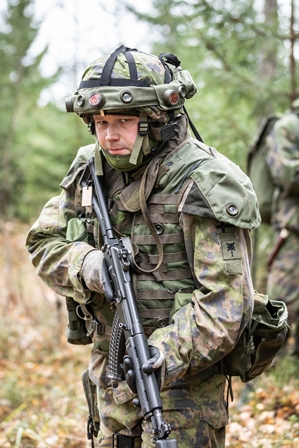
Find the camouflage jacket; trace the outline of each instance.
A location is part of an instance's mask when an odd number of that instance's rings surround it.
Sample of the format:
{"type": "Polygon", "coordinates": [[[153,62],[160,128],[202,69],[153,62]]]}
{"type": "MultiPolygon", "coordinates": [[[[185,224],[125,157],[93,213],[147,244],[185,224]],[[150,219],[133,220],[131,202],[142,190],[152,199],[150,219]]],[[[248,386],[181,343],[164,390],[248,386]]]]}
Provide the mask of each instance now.
{"type": "Polygon", "coordinates": [[[281,117],[275,124],[267,140],[268,149],[267,157],[267,161],[274,183],[278,187],[274,195],[273,212],[273,224],[276,229],[286,228],[289,230],[299,233],[299,118],[297,114],[289,112],[281,117]]]}
{"type": "MultiPolygon", "coordinates": [[[[184,185],[184,192],[178,205],[179,224],[184,240],[194,281],[195,288],[187,301],[177,302],[170,325],[154,330],[148,341],[166,353],[168,377],[167,382],[203,371],[211,367],[231,350],[251,316],[253,304],[253,287],[250,274],[251,256],[250,229],[257,227],[260,221],[256,197],[249,179],[237,166],[213,149],[192,139],[182,140],[168,145],[151,162],[153,170],[146,187],[145,193],[147,200],[154,193],[169,192],[170,188],[179,189],[184,185]]],[[[76,158],[63,182],[61,195],[50,200],[45,206],[39,218],[28,233],[26,243],[33,263],[42,279],[59,294],[72,297],[81,304],[90,299],[90,292],[84,288],[79,275],[84,257],[93,247],[85,241],[70,241],[67,237],[69,223],[85,210],[81,204],[81,190],[79,182],[86,160],[94,151],[94,144],[80,149],[76,158]]],[[[122,186],[121,173],[113,178],[110,173],[104,173],[106,189],[112,188],[115,195],[123,192],[114,186],[122,186]]],[[[99,308],[109,308],[105,300],[99,308]]]]}

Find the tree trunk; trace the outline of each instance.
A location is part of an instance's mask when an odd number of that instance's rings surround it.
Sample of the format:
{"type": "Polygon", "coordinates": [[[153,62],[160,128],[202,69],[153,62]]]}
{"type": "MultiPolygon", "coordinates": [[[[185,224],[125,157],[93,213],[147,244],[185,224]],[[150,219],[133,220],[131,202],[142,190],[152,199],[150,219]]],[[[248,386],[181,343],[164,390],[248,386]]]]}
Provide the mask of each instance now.
{"type": "MultiPolygon", "coordinates": [[[[261,58],[259,68],[259,76],[262,81],[266,84],[271,83],[274,79],[276,74],[277,64],[277,46],[275,37],[278,33],[278,7],[277,0],[265,0],[264,4],[264,8],[265,26],[266,35],[264,40],[264,44],[261,49],[261,58]]],[[[275,108],[275,100],[273,103],[269,103],[266,107],[266,113],[271,113],[275,108]]]]}

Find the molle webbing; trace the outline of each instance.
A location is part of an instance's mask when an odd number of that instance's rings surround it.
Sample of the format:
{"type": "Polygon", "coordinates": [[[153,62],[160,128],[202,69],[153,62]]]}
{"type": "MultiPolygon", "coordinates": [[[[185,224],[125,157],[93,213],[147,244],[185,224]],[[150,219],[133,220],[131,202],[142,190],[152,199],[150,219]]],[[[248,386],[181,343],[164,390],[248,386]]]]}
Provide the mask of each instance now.
{"type": "MultiPolygon", "coordinates": [[[[151,216],[152,221],[154,222],[159,220],[159,222],[166,223],[178,223],[178,216],[173,214],[164,213],[164,206],[162,205],[155,205],[154,208],[154,212],[152,212],[153,209],[150,205],[149,209],[151,216]]],[[[144,218],[141,216],[137,216],[135,220],[135,224],[144,224],[144,218]]]]}
{"type": "MultiPolygon", "coordinates": [[[[148,338],[157,328],[161,328],[169,325],[169,318],[171,313],[171,309],[169,306],[166,308],[154,308],[146,309],[139,307],[139,313],[141,320],[148,319],[153,325],[144,325],[144,332],[148,338]]],[[[171,303],[174,299],[175,293],[174,291],[156,290],[158,291],[150,291],[151,301],[167,301],[171,303]]],[[[149,301],[149,291],[138,291],[138,301],[140,305],[145,304],[149,301]]],[[[179,292],[191,294],[194,288],[195,287],[191,287],[180,290],[182,291],[179,292]]]]}
{"type": "MultiPolygon", "coordinates": [[[[151,214],[154,213],[164,214],[164,204],[167,205],[178,205],[181,199],[182,195],[183,194],[151,194],[150,199],[147,203],[148,207],[148,209],[151,214]]],[[[121,211],[128,211],[127,209],[119,199],[115,199],[115,204],[114,205],[116,210],[121,211]]],[[[178,217],[176,213],[177,221],[175,222],[178,222],[178,217]]]]}
{"type": "MultiPolygon", "coordinates": [[[[141,254],[139,253],[136,257],[137,262],[138,260],[138,265],[143,269],[150,269],[151,265],[157,265],[158,255],[152,254],[141,254]]],[[[161,271],[166,272],[166,264],[170,262],[178,262],[185,261],[187,257],[187,255],[185,251],[181,251],[183,252],[172,253],[168,253],[164,254],[163,260],[163,264],[161,266],[161,271]]]]}
{"type": "MultiPolygon", "coordinates": [[[[163,235],[159,235],[162,244],[166,244],[181,243],[183,242],[183,235],[177,234],[167,234],[163,235]]],[[[152,235],[137,235],[135,236],[134,237],[134,242],[139,245],[145,244],[150,245],[155,245],[155,241],[152,235]]]]}
{"type": "Polygon", "coordinates": [[[115,231],[120,237],[129,236],[134,247],[138,245],[135,255],[135,264],[140,268],[132,271],[134,288],[136,295],[140,317],[146,335],[148,336],[156,329],[169,325],[176,294],[180,293],[190,297],[190,302],[193,291],[196,287],[188,261],[183,232],[179,222],[180,214],[178,210],[184,191],[184,186],[173,194],[174,188],[168,183],[162,186],[155,173],[146,173],[150,184],[146,195],[144,188],[134,182],[126,187],[113,172],[107,178],[107,195],[111,198],[109,211],[115,231]],[[160,264],[161,252],[158,248],[154,232],[156,233],[161,244],[163,256],[160,264]],[[146,204],[146,214],[140,197],[143,191],[146,204]],[[134,202],[135,197],[141,201],[134,202]],[[150,221],[152,229],[148,226],[150,221]]]}
{"type": "MultiPolygon", "coordinates": [[[[167,300],[171,299],[173,300],[175,295],[175,291],[163,290],[154,290],[149,294],[151,294],[151,298],[157,300],[167,300]]],[[[139,291],[138,294],[138,301],[147,300],[149,295],[148,291],[139,291]]],[[[187,293],[191,293],[194,289],[193,287],[189,287],[181,290],[178,292],[187,293]]]]}
{"type": "MultiPolygon", "coordinates": [[[[150,213],[150,218],[158,234],[163,247],[177,245],[175,251],[169,252],[164,250],[163,262],[159,268],[154,272],[143,272],[139,274],[137,280],[150,280],[163,281],[165,280],[170,281],[191,278],[191,272],[188,266],[183,269],[176,268],[172,270],[167,267],[168,263],[182,263],[186,261],[187,257],[184,247],[184,238],[179,226],[179,218],[176,204],[178,200],[178,195],[166,194],[154,194],[149,197],[148,204],[148,209],[150,213]],[[171,224],[171,233],[165,233],[167,225],[171,224]],[[173,212],[171,213],[166,210],[167,205],[171,205],[173,212]],[[176,250],[181,245],[181,251],[176,250]]],[[[158,254],[146,253],[139,253],[136,257],[136,261],[139,267],[145,271],[150,271],[153,266],[157,265],[158,258],[158,254]]],[[[135,231],[132,240],[139,246],[156,246],[156,241],[153,235],[147,235],[143,234],[139,235],[135,231]]],[[[146,220],[140,213],[134,217],[134,226],[147,225],[146,220]]]]}
{"type": "Polygon", "coordinates": [[[147,337],[148,337],[158,328],[162,328],[168,325],[169,323],[170,309],[140,309],[139,311],[139,315],[141,319],[141,320],[148,319],[152,322],[153,322],[153,326],[145,325],[144,327],[144,331],[147,337]]]}
{"type": "Polygon", "coordinates": [[[162,282],[163,281],[171,281],[184,279],[191,278],[191,274],[190,269],[180,269],[182,270],[165,271],[167,272],[163,273],[156,271],[151,274],[142,274],[138,275],[138,280],[142,280],[147,281],[153,280],[153,276],[154,276],[154,280],[162,282]]]}
{"type": "Polygon", "coordinates": [[[148,198],[147,204],[151,221],[156,230],[163,247],[163,262],[156,270],[152,271],[152,267],[157,265],[158,256],[155,239],[152,234],[148,234],[147,221],[140,212],[133,217],[133,222],[131,239],[139,247],[139,251],[135,258],[136,264],[143,270],[134,276],[140,315],[147,335],[158,328],[168,325],[175,294],[179,292],[191,295],[195,287],[191,271],[187,259],[183,233],[179,223],[178,205],[180,194],[165,194],[161,193],[153,194],[148,198]]]}

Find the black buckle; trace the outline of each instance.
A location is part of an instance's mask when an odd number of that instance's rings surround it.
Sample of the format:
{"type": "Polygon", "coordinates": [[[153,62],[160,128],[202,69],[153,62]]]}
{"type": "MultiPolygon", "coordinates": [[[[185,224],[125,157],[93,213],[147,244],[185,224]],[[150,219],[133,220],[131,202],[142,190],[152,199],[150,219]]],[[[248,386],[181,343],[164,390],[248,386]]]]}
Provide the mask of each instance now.
{"type": "Polygon", "coordinates": [[[146,121],[139,121],[138,124],[138,131],[139,135],[144,136],[148,134],[148,122],[146,121]]]}
{"type": "Polygon", "coordinates": [[[94,448],[94,438],[93,440],[94,427],[92,417],[90,414],[87,421],[87,439],[90,440],[91,440],[91,447],[94,448]]]}
{"type": "Polygon", "coordinates": [[[112,445],[113,448],[134,448],[135,446],[135,437],[127,436],[122,434],[116,433],[114,433],[112,437],[113,444],[112,445]]]}
{"type": "Polygon", "coordinates": [[[93,317],[92,320],[92,327],[97,335],[100,336],[105,334],[105,325],[104,325],[100,323],[93,317]]]}
{"type": "Polygon", "coordinates": [[[161,140],[164,141],[166,141],[175,137],[175,127],[173,123],[166,125],[160,129],[161,140]]]}

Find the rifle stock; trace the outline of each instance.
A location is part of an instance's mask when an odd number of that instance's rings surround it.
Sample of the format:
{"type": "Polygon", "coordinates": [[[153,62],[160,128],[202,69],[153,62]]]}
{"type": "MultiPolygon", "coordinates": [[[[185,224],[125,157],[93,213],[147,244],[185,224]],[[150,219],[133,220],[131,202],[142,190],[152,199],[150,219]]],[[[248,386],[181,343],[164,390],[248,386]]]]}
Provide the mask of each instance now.
{"type": "Polygon", "coordinates": [[[115,238],[107,207],[107,201],[103,192],[101,182],[95,171],[93,156],[87,162],[85,170],[80,181],[82,187],[92,188],[92,206],[98,219],[104,243],[102,249],[104,255],[103,268],[103,286],[106,299],[115,305],[116,309],[109,350],[109,377],[118,380],[124,380],[122,364],[125,351],[132,360],[138,399],[132,400],[136,405],[140,406],[143,417],[147,420],[151,420],[156,448],[178,448],[176,439],[167,439],[171,431],[170,425],[163,420],[163,412],[160,393],[155,373],[143,373],[142,366],[150,357],[148,342],[140,320],[130,272],[132,248],[129,238],[115,238]]]}

